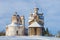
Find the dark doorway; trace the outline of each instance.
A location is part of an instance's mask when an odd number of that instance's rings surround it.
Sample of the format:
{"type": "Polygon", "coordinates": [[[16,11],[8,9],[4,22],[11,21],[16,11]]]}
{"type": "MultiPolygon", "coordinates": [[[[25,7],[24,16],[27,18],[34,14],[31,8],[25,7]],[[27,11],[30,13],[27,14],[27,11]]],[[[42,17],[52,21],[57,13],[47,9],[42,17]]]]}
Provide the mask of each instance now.
{"type": "Polygon", "coordinates": [[[18,31],[16,31],[16,32],[18,36],[18,31]]]}
{"type": "Polygon", "coordinates": [[[35,27],[34,32],[35,30],[35,35],[37,35],[37,31],[35,27]]]}

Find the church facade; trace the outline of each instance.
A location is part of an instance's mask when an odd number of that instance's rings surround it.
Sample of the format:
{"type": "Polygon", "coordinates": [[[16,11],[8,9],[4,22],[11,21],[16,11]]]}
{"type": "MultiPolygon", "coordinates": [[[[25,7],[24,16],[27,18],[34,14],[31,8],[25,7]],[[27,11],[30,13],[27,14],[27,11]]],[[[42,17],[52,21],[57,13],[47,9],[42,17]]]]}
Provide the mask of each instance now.
{"type": "Polygon", "coordinates": [[[17,13],[16,11],[12,17],[12,19],[11,24],[7,25],[6,28],[6,36],[23,36],[24,35],[25,23],[24,24],[25,21],[24,16],[19,16],[17,13]]]}
{"type": "MultiPolygon", "coordinates": [[[[37,36],[44,35],[44,18],[43,13],[38,13],[39,8],[34,8],[34,13],[30,13],[29,19],[28,22],[29,24],[28,29],[28,33],[27,31],[28,36],[37,36]]],[[[16,11],[12,17],[11,24],[7,25],[6,28],[6,36],[24,36],[25,34],[25,30],[26,32],[25,27],[25,20],[24,16],[19,16],[17,13],[16,11]]]]}
{"type": "Polygon", "coordinates": [[[29,22],[28,20],[29,24],[28,28],[29,26],[28,31],[28,35],[31,36],[35,36],[33,35],[38,36],[43,35],[44,27],[44,18],[43,13],[38,13],[39,8],[34,8],[34,13],[31,13],[29,18],[29,22]]]}

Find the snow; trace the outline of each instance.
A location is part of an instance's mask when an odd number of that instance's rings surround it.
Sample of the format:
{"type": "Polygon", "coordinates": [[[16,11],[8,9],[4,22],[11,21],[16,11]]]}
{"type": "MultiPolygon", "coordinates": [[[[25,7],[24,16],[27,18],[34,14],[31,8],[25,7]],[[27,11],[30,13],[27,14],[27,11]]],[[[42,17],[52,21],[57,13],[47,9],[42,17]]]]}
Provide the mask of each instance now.
{"type": "Polygon", "coordinates": [[[31,20],[27,21],[29,22],[33,21],[31,20]]]}
{"type": "Polygon", "coordinates": [[[0,36],[0,40],[60,40],[60,38],[53,37],[49,37],[41,36],[0,36]]]}
{"type": "Polygon", "coordinates": [[[28,22],[32,21],[34,18],[35,17],[29,17],[29,21],[28,22]]]}
{"type": "Polygon", "coordinates": [[[34,19],[33,15],[32,17],[29,17],[30,20],[34,19]]]}
{"type": "Polygon", "coordinates": [[[42,27],[42,25],[38,24],[36,21],[34,22],[30,25],[27,27],[42,27]]]}
{"type": "Polygon", "coordinates": [[[14,27],[20,26],[24,26],[22,25],[14,23],[10,23],[12,24],[7,25],[7,27],[16,26],[14,27]]]}

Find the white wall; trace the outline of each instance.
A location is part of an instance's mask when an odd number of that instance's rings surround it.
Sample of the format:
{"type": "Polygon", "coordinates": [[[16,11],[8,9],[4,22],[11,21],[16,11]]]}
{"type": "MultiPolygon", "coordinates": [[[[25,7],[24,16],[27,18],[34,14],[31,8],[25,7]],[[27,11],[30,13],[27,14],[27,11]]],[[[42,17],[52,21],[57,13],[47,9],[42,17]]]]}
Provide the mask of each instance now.
{"type": "Polygon", "coordinates": [[[8,30],[6,32],[6,36],[15,36],[16,34],[16,27],[10,26],[12,27],[8,27],[8,30]]]}

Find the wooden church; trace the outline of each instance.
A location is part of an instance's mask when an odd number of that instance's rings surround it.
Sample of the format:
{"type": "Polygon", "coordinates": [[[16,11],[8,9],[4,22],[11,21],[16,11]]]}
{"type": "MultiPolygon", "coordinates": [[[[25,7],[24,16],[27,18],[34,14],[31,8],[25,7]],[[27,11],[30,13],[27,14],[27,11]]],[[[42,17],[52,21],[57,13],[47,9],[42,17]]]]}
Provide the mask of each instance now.
{"type": "Polygon", "coordinates": [[[44,18],[43,13],[38,13],[39,8],[34,8],[34,13],[30,13],[29,21],[27,22],[29,22],[28,31],[28,35],[31,36],[37,36],[44,35],[44,18]]]}

